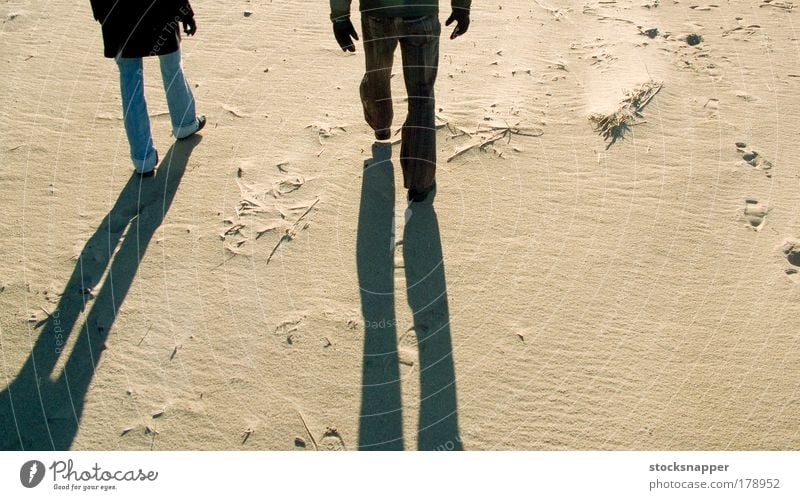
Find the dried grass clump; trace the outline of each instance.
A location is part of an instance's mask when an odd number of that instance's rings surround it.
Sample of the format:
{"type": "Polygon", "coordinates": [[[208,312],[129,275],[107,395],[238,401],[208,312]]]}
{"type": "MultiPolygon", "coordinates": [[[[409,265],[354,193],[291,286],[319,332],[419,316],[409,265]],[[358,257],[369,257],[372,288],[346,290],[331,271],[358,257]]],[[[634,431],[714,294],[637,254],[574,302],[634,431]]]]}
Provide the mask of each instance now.
{"type": "Polygon", "coordinates": [[[608,142],[606,149],[615,143],[617,139],[622,138],[629,127],[635,125],[638,118],[643,118],[641,111],[663,87],[663,83],[650,80],[637,88],[627,92],[618,109],[611,114],[593,113],[589,118],[595,129],[608,142]]]}

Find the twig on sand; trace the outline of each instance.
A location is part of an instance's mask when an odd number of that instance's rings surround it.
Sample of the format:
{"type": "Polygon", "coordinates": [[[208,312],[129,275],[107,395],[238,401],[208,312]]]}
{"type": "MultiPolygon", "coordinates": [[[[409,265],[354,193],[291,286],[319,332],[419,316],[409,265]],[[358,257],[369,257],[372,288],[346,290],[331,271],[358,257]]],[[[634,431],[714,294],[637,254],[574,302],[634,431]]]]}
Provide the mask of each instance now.
{"type": "MultiPolygon", "coordinates": [[[[232,253],[229,257],[222,262],[211,269],[212,271],[217,269],[220,267],[221,267],[229,261],[233,259],[237,254],[236,253],[232,253]]],[[[225,248],[228,249],[228,247],[225,248]]]]}
{"type": "Polygon", "coordinates": [[[552,15],[558,20],[562,17],[566,15],[571,9],[562,9],[551,7],[540,2],[540,0],[534,0],[537,5],[541,8],[547,11],[552,15]]]}
{"type": "Polygon", "coordinates": [[[617,17],[605,16],[599,16],[597,20],[602,21],[608,20],[622,22],[635,25],[635,22],[631,20],[617,17]]]}
{"type": "Polygon", "coordinates": [[[137,344],[137,346],[140,346],[146,337],[150,332],[152,328],[152,324],[151,324],[144,335],[137,344]]]}
{"type": "Polygon", "coordinates": [[[781,2],[783,1],[774,2],[771,0],[766,0],[761,4],[759,6],[760,8],[765,7],[773,7],[782,9],[790,11],[796,6],[791,2],[781,2]]]}
{"type": "Polygon", "coordinates": [[[447,162],[450,162],[462,154],[476,147],[482,149],[486,146],[495,142],[505,137],[508,130],[507,128],[501,132],[492,136],[487,139],[472,143],[459,149],[452,155],[447,159],[447,162]]]}
{"type": "Polygon", "coordinates": [[[237,118],[246,118],[249,116],[246,114],[241,112],[237,109],[233,107],[227,105],[223,105],[222,108],[226,111],[232,115],[237,118]]]}
{"type": "Polygon", "coordinates": [[[150,447],[151,452],[154,449],[156,436],[160,434],[159,433],[156,429],[149,427],[151,426],[145,426],[145,435],[152,435],[150,447]]]}
{"type": "Polygon", "coordinates": [[[38,329],[49,321],[52,315],[52,313],[48,312],[44,307],[40,306],[39,305],[39,309],[43,311],[45,314],[47,316],[43,319],[39,321],[34,325],[34,329],[38,329]]]}
{"type": "Polygon", "coordinates": [[[308,426],[304,417],[302,413],[298,409],[298,413],[306,431],[309,436],[312,443],[314,447],[315,451],[318,451],[319,449],[316,441],[308,426]]]}
{"type": "Polygon", "coordinates": [[[637,123],[637,118],[642,118],[641,111],[655,96],[663,86],[663,82],[656,82],[651,80],[628,92],[615,112],[609,114],[593,113],[589,118],[597,132],[608,142],[606,150],[623,136],[626,130],[637,123]]]}
{"type": "Polygon", "coordinates": [[[243,437],[243,440],[241,444],[245,444],[246,442],[255,432],[252,428],[248,428],[242,433],[240,437],[243,437]]]}
{"type": "Polygon", "coordinates": [[[320,200],[318,197],[298,218],[291,227],[286,229],[284,233],[271,252],[267,259],[266,263],[268,264],[280,246],[284,241],[289,241],[294,239],[297,230],[300,222],[314,207],[320,200]]]}
{"type": "Polygon", "coordinates": [[[482,138],[459,149],[446,160],[449,162],[468,151],[476,147],[482,150],[487,146],[507,137],[510,141],[512,135],[518,135],[532,137],[540,137],[544,132],[539,128],[528,129],[505,125],[507,126],[494,126],[486,130],[484,128],[483,132],[494,132],[492,136],[482,138]]]}

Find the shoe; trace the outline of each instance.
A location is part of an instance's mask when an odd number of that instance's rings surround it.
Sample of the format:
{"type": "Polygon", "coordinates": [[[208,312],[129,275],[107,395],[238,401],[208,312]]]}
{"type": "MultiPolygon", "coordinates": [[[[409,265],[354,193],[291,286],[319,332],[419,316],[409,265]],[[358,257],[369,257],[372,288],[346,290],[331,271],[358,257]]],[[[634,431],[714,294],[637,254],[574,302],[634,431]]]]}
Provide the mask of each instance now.
{"type": "Polygon", "coordinates": [[[192,133],[184,137],[177,138],[179,139],[177,140],[183,140],[188,138],[192,136],[203,129],[206,124],[207,120],[205,115],[202,115],[197,118],[198,124],[198,128],[192,133]]]}
{"type": "Polygon", "coordinates": [[[436,190],[436,183],[435,181],[431,186],[427,188],[421,189],[410,188],[408,191],[407,198],[409,203],[421,203],[426,201],[429,199],[432,201],[435,196],[436,190]]]}
{"type": "Polygon", "coordinates": [[[156,167],[159,163],[159,160],[158,153],[156,150],[156,157],[155,166],[151,170],[144,172],[135,171],[136,174],[143,178],[152,177],[155,175],[156,171],[156,167]]]}
{"type": "Polygon", "coordinates": [[[375,130],[375,138],[378,140],[385,141],[390,139],[391,137],[391,130],[389,129],[383,129],[379,130],[375,130]]]}

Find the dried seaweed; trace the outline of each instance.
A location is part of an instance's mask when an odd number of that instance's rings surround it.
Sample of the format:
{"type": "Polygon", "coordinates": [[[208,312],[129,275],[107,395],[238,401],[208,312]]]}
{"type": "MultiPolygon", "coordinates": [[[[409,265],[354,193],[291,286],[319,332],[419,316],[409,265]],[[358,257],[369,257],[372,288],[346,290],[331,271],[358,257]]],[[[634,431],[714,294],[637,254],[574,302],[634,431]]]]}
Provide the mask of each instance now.
{"type": "Polygon", "coordinates": [[[663,87],[663,83],[650,80],[637,88],[627,92],[618,109],[611,114],[593,113],[589,118],[597,132],[608,142],[606,149],[610,148],[618,139],[623,137],[625,133],[631,126],[635,125],[638,119],[643,117],[641,113],[643,109],[663,87]]]}

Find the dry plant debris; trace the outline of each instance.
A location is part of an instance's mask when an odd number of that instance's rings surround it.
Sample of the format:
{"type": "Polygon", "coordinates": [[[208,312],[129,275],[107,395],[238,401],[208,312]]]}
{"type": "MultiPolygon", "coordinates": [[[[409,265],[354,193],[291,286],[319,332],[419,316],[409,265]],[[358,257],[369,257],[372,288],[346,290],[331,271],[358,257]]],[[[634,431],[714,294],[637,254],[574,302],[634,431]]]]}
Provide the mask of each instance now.
{"type": "Polygon", "coordinates": [[[615,143],[617,139],[622,138],[629,127],[635,125],[638,119],[643,117],[641,113],[643,109],[663,87],[663,83],[650,80],[637,88],[627,92],[618,109],[610,114],[594,113],[588,117],[597,132],[608,142],[606,149],[615,143]]]}

